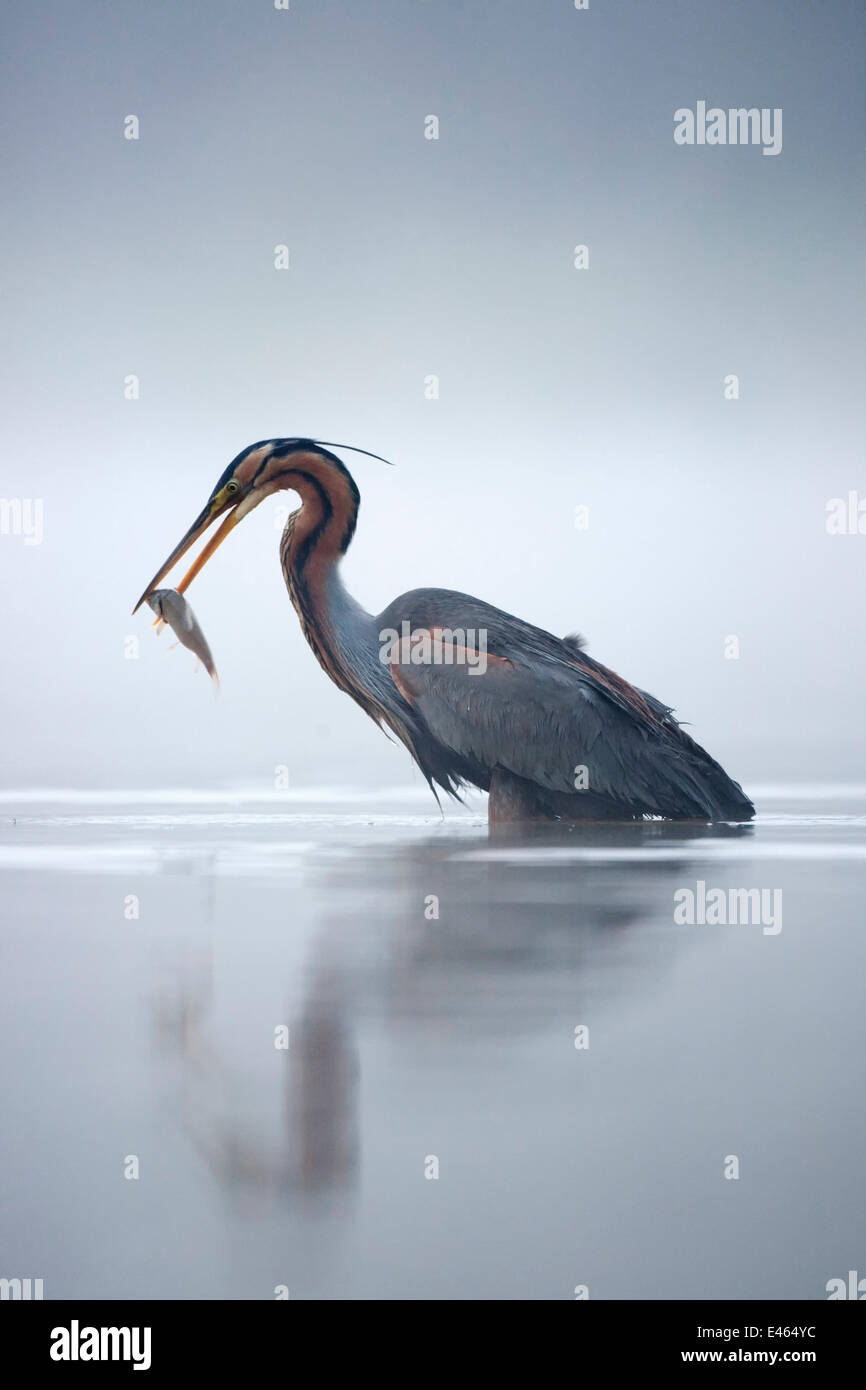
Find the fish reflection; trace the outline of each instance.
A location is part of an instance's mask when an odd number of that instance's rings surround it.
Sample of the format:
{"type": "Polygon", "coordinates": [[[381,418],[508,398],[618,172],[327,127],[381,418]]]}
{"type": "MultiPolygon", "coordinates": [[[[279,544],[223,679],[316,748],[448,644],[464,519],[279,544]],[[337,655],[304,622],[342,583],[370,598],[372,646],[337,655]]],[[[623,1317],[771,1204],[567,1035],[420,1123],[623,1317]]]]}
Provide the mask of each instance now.
{"type": "Polygon", "coordinates": [[[186,959],[175,986],[161,991],[154,1001],[154,1028],[160,1044],[180,1065],[180,1080],[175,1107],[191,1140],[222,1187],[237,1192],[254,1188],[260,1195],[352,1188],[358,1169],[357,1106],[358,1063],[351,1032],[345,1021],[346,1009],[326,971],[312,971],[309,996],[297,1018],[290,1018],[282,1094],[276,1086],[267,1110],[282,1119],[277,1131],[249,1102],[248,1079],[217,1041],[212,1017],[214,1006],[214,951],[212,946],[186,959]]]}

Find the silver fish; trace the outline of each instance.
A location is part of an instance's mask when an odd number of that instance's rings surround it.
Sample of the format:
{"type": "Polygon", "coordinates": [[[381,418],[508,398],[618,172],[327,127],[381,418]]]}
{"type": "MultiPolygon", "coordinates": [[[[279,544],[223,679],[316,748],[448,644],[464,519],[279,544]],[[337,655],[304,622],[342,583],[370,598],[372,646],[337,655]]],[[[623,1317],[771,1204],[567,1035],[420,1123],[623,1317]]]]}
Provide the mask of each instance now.
{"type": "Polygon", "coordinates": [[[181,644],[190,650],[199,658],[215,684],[219,684],[216,670],[208,644],[189,603],[178,590],[165,588],[155,590],[147,596],[147,602],[157,618],[157,628],[160,632],[165,625],[171,628],[181,644]]]}

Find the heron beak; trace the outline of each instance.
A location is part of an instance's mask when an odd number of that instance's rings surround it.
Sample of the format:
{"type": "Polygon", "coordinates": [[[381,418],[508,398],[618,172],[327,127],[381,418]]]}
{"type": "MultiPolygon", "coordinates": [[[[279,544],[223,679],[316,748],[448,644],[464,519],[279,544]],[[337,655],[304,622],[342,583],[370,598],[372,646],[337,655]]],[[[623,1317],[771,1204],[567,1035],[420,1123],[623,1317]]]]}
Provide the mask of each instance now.
{"type": "MultiPolygon", "coordinates": [[[[192,525],[150,582],[135,605],[133,614],[157,587],[165,576],[204,533],[224,508],[213,509],[213,504],[209,503],[192,525]]],[[[199,556],[177,587],[179,592],[183,592],[240,519],[236,515],[236,502],[232,510],[225,517],[221,525],[204,548],[199,556]]]]}

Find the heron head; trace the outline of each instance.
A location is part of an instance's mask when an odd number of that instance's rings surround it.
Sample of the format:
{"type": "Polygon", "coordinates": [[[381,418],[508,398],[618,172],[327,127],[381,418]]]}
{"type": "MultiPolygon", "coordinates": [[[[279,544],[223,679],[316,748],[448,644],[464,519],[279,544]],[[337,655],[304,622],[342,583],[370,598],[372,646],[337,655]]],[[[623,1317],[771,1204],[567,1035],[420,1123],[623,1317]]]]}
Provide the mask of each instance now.
{"type": "Polygon", "coordinates": [[[186,589],[235,526],[266,497],[291,485],[292,476],[300,471],[300,456],[314,454],[348,477],[347,471],[337,457],[329,452],[330,447],[349,448],[353,446],[329,445],[307,438],[279,438],[257,443],[242,451],[227,467],[217,482],[205,506],[145,589],[134,608],[134,613],[176,564],[217,519],[222,518],[222,522],[177,586],[179,593],[186,589]]]}

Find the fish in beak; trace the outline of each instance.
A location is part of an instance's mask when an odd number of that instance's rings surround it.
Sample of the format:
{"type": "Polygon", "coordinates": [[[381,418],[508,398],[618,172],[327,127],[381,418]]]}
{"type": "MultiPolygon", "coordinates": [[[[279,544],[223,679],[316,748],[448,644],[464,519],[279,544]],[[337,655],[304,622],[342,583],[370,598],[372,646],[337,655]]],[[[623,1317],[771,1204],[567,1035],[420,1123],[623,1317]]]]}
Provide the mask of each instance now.
{"type": "Polygon", "coordinates": [[[239,508],[242,495],[239,490],[231,489],[231,483],[214,495],[147,586],[133,609],[133,614],[147,600],[163,579],[220,515],[224,515],[224,520],[177,586],[177,592],[183,593],[244,514],[239,508]]]}
{"type": "Polygon", "coordinates": [[[156,615],[155,625],[160,630],[166,625],[170,627],[182,645],[194,653],[204,666],[218,689],[219,682],[211,651],[200,626],[187,600],[178,591],[169,589],[156,589],[148,596],[147,603],[156,615]]]}

